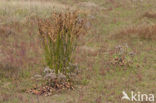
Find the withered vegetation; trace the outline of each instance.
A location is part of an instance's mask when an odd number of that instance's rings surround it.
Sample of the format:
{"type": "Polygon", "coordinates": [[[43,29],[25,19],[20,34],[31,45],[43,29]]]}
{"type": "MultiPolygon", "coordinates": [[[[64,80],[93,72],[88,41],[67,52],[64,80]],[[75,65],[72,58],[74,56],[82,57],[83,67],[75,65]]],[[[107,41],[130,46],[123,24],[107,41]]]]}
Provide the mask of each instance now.
{"type": "Polygon", "coordinates": [[[156,24],[152,25],[144,25],[132,26],[125,28],[121,30],[117,33],[114,34],[116,35],[112,35],[116,38],[122,38],[120,39],[125,38],[138,38],[148,40],[156,40],[156,24]]]}

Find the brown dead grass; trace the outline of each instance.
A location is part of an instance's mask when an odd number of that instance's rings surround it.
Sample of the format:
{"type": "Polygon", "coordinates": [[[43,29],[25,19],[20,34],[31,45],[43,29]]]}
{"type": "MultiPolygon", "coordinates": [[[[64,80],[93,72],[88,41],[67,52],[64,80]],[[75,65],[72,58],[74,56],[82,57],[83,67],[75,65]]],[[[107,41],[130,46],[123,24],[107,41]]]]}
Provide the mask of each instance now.
{"type": "Polygon", "coordinates": [[[122,38],[120,39],[127,38],[137,38],[149,40],[156,40],[156,24],[152,25],[144,25],[132,26],[125,28],[121,30],[113,36],[116,38],[122,38]]]}
{"type": "Polygon", "coordinates": [[[156,19],[156,12],[144,12],[146,13],[142,16],[144,17],[151,18],[155,19],[154,18],[156,19]]]}

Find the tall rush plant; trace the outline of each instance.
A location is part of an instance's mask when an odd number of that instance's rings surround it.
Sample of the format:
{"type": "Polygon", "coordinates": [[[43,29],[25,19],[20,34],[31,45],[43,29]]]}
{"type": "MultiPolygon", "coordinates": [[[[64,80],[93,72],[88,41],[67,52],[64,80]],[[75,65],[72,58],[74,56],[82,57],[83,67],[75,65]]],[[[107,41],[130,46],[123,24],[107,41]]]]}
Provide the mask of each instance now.
{"type": "Polygon", "coordinates": [[[76,47],[77,39],[81,36],[79,35],[85,34],[86,30],[85,26],[86,20],[87,19],[81,18],[79,16],[77,11],[73,11],[75,12],[56,13],[54,13],[51,17],[44,19],[39,19],[38,23],[39,31],[41,37],[43,42],[43,45],[45,53],[44,54],[46,63],[50,68],[55,70],[56,74],[60,73],[60,72],[66,75],[71,71],[68,69],[67,68],[72,61],[71,56],[72,58],[72,53],[73,53],[76,47]]]}

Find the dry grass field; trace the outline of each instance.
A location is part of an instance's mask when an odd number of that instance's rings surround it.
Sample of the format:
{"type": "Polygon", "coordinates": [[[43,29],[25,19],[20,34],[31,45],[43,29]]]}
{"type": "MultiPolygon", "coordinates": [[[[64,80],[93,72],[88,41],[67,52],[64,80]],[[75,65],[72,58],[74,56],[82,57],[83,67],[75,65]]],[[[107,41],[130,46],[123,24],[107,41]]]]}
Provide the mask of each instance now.
{"type": "MultiPolygon", "coordinates": [[[[156,97],[156,0],[64,0],[0,0],[0,103],[131,103],[127,100],[121,100],[122,96],[122,91],[126,91],[128,94],[132,91],[148,94],[154,94],[156,97]],[[74,55],[74,63],[78,64],[80,72],[77,76],[78,82],[74,83],[74,90],[63,90],[58,92],[51,96],[46,97],[46,96],[35,95],[24,92],[29,89],[40,85],[45,81],[33,79],[34,75],[42,75],[46,65],[44,61],[43,48],[41,44],[38,29],[38,23],[37,18],[46,18],[55,12],[60,12],[73,11],[77,9],[81,15],[87,18],[86,26],[89,28],[87,34],[78,40],[78,47],[74,55]]],[[[144,101],[140,103],[150,103],[145,101],[144,101]]]]}

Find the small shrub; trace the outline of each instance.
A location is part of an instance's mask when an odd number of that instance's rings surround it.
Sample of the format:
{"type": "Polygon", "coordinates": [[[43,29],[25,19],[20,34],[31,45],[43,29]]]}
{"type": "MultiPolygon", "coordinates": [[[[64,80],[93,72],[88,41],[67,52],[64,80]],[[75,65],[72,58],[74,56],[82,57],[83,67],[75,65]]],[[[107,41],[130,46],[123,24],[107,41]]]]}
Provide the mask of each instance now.
{"type": "Polygon", "coordinates": [[[71,71],[68,69],[67,68],[72,61],[72,54],[76,46],[77,39],[81,36],[80,35],[85,33],[85,22],[86,20],[79,17],[78,12],[74,11],[76,12],[55,13],[50,17],[45,19],[39,19],[38,25],[39,27],[39,32],[41,37],[43,41],[43,46],[45,51],[44,56],[45,56],[45,60],[47,64],[50,68],[55,70],[56,74],[57,74],[60,72],[66,75],[71,71]]]}
{"type": "Polygon", "coordinates": [[[121,66],[127,67],[126,66],[128,67],[132,65],[133,63],[133,61],[135,54],[132,50],[131,51],[129,47],[126,43],[125,45],[120,45],[116,46],[114,51],[116,52],[113,54],[113,59],[112,57],[111,64],[118,66],[116,65],[121,66]]]}

